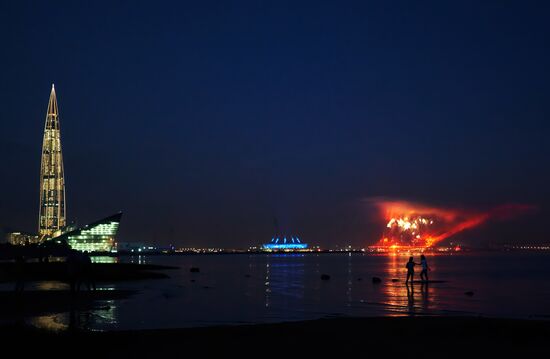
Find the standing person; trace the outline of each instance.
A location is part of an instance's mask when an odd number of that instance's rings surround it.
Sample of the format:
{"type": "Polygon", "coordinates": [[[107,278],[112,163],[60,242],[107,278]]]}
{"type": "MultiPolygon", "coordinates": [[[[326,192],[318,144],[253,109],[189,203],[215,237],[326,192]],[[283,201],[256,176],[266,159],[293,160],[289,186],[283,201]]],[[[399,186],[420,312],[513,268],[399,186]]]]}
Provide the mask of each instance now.
{"type": "Polygon", "coordinates": [[[408,284],[410,277],[411,283],[413,283],[414,271],[414,266],[418,264],[416,263],[415,263],[412,256],[409,259],[409,260],[406,265],[407,271],[406,284],[408,284]]]}
{"type": "Polygon", "coordinates": [[[427,282],[428,280],[428,271],[431,270],[427,263],[426,257],[423,255],[421,255],[421,263],[422,269],[420,275],[421,280],[427,282]]]}

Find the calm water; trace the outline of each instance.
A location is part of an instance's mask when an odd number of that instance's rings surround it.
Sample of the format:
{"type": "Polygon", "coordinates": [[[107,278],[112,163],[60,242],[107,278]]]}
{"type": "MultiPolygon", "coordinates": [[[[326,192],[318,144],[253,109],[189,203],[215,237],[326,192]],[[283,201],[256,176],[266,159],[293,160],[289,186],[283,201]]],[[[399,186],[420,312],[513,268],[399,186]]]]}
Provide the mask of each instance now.
{"type": "MultiPolygon", "coordinates": [[[[100,302],[94,310],[71,313],[59,313],[25,319],[30,324],[55,330],[67,328],[69,324],[90,329],[103,330],[205,326],[209,325],[287,321],[339,316],[475,315],[522,318],[550,318],[550,255],[509,253],[477,255],[473,254],[429,256],[428,260],[431,267],[430,279],[445,281],[426,285],[416,284],[408,289],[403,282],[407,256],[378,256],[354,254],[158,256],[124,257],[119,260],[180,266],[179,270],[166,271],[172,278],[166,279],[100,285],[101,288],[138,289],[139,293],[125,300],[100,302]],[[373,284],[371,279],[374,275],[383,279],[382,284],[373,284]],[[322,281],[319,276],[325,273],[331,276],[330,280],[322,281]],[[200,273],[189,273],[192,266],[200,267],[200,273]],[[474,291],[474,296],[464,295],[468,291],[474,291]],[[399,278],[400,282],[392,282],[391,278],[399,278]]],[[[41,289],[54,289],[65,288],[63,283],[40,283],[41,289]]]]}

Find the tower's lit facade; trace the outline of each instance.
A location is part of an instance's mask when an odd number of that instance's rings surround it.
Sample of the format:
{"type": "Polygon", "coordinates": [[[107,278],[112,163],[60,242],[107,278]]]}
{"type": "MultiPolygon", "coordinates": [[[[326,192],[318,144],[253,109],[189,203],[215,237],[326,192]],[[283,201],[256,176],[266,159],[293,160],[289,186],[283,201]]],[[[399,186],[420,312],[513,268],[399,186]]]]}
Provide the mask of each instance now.
{"type": "Polygon", "coordinates": [[[44,132],[41,160],[40,183],[39,233],[43,237],[51,237],[62,229],[66,224],[66,205],[64,171],[61,144],[59,114],[58,107],[54,85],[52,85],[48,106],[44,132]]]}

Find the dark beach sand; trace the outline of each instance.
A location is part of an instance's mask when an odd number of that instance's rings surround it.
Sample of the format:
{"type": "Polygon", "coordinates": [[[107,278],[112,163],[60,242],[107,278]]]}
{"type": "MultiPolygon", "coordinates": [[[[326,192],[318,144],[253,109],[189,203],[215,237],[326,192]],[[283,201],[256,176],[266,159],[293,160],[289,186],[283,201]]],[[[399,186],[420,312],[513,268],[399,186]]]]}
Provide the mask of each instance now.
{"type": "Polygon", "coordinates": [[[109,357],[128,358],[143,357],[150,358],[173,357],[206,357],[214,353],[232,357],[281,355],[285,357],[306,357],[330,355],[379,358],[398,355],[409,357],[462,357],[497,356],[545,357],[550,351],[550,321],[534,320],[512,320],[458,317],[406,317],[400,318],[341,318],[271,324],[228,326],[201,328],[108,332],[90,332],[78,331],[55,333],[46,332],[22,326],[2,328],[0,333],[5,350],[20,349],[21,353],[43,355],[50,352],[57,357],[109,357]],[[34,343],[29,345],[19,343],[34,343]]]}
{"type": "MultiPolygon", "coordinates": [[[[176,269],[179,267],[144,264],[119,263],[93,263],[91,269],[93,276],[96,281],[106,281],[110,282],[132,280],[159,279],[169,278],[168,275],[162,272],[176,269]]],[[[21,276],[25,281],[49,281],[53,280],[68,281],[68,270],[67,263],[63,262],[39,263],[25,263],[22,270],[22,273],[18,273],[18,269],[14,262],[2,262],[0,265],[0,282],[10,282],[21,276]]]]}
{"type": "Polygon", "coordinates": [[[0,291],[0,318],[11,318],[26,315],[37,315],[45,313],[53,313],[64,312],[76,309],[84,310],[86,309],[97,308],[98,301],[124,299],[136,293],[136,291],[126,290],[103,290],[91,291],[83,290],[74,294],[66,290],[32,290],[30,291],[24,291],[20,293],[0,291]]]}

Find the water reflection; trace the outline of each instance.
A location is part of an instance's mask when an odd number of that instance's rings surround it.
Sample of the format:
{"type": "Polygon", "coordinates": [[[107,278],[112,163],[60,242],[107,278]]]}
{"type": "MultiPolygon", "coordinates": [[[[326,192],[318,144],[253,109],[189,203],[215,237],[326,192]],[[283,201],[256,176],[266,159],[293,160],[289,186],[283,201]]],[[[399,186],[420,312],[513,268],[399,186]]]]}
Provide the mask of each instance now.
{"type": "Polygon", "coordinates": [[[118,257],[108,256],[93,256],[91,257],[92,263],[118,263],[118,257]]]}
{"type": "Polygon", "coordinates": [[[266,261],[266,266],[265,285],[265,307],[268,308],[270,304],[270,297],[271,293],[270,282],[270,265],[269,260],[267,263],[266,261]]]}
{"type": "Polygon", "coordinates": [[[131,256],[129,261],[130,263],[139,264],[147,264],[147,260],[146,256],[142,255],[137,255],[139,256],[131,256]]]}
{"type": "MultiPolygon", "coordinates": [[[[387,255],[386,270],[386,274],[389,278],[393,278],[391,282],[384,286],[385,301],[384,304],[388,306],[390,313],[393,311],[397,312],[397,315],[401,315],[401,312],[404,306],[404,298],[407,298],[407,304],[409,304],[410,290],[409,288],[403,285],[402,274],[401,268],[399,264],[402,262],[397,255],[387,255]],[[393,280],[395,279],[399,280],[396,282],[393,280]]],[[[414,299],[414,292],[413,297],[414,299]]]]}
{"type": "Polygon", "coordinates": [[[67,320],[63,320],[67,313],[57,313],[55,314],[51,314],[32,317],[27,320],[27,324],[36,328],[55,332],[67,330],[68,329],[67,320]]]}
{"type": "Polygon", "coordinates": [[[394,316],[422,314],[434,314],[434,311],[438,309],[436,304],[437,302],[433,297],[437,295],[435,286],[428,283],[418,282],[418,276],[415,272],[415,283],[404,284],[404,279],[406,275],[405,264],[409,257],[396,255],[391,255],[386,257],[386,275],[392,279],[384,288],[385,299],[384,304],[388,307],[389,315],[394,316]]]}
{"type": "Polygon", "coordinates": [[[298,303],[297,299],[303,299],[304,293],[304,269],[303,254],[282,254],[278,255],[271,255],[267,257],[265,277],[265,308],[269,307],[275,299],[287,305],[290,299],[298,303]]]}
{"type": "Polygon", "coordinates": [[[414,301],[414,284],[412,283],[406,283],[405,288],[406,286],[407,296],[407,306],[409,314],[414,314],[415,310],[414,301]]]}
{"type": "Polygon", "coordinates": [[[96,330],[116,327],[117,323],[117,307],[114,300],[97,301],[95,308],[83,309],[71,304],[70,310],[66,312],[48,314],[29,317],[26,321],[27,324],[37,328],[56,332],[72,330],[96,330]]]}
{"type": "Polygon", "coordinates": [[[353,281],[352,260],[352,253],[348,253],[347,264],[347,291],[346,289],[347,306],[349,307],[352,305],[353,301],[352,291],[353,281]]]}
{"type": "Polygon", "coordinates": [[[423,283],[421,284],[420,285],[420,293],[422,297],[422,309],[426,312],[430,310],[430,302],[429,297],[430,291],[429,286],[431,286],[427,283],[423,283]]]}
{"type": "Polygon", "coordinates": [[[31,289],[44,290],[66,290],[70,289],[68,283],[63,282],[59,281],[46,281],[42,282],[36,282],[35,287],[30,287],[31,289]]]}

